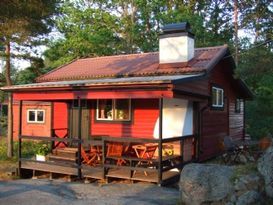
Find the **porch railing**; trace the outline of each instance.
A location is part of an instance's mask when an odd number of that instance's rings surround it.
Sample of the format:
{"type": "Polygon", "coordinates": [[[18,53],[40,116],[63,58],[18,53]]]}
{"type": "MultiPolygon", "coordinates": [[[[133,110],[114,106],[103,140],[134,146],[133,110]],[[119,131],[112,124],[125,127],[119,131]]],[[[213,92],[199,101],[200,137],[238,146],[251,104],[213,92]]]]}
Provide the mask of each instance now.
{"type": "MultiPolygon", "coordinates": [[[[51,165],[58,163],[51,161],[39,162],[34,159],[22,157],[22,140],[31,140],[48,142],[51,146],[51,152],[62,144],[62,145],[66,146],[70,143],[79,145],[77,147],[78,160],[74,163],[66,163],[58,162],[59,166],[77,169],[77,175],[80,180],[82,177],[82,170],[87,167],[81,164],[81,148],[83,144],[98,145],[102,146],[102,157],[101,164],[99,167],[102,171],[103,178],[106,178],[109,173],[109,170],[119,168],[130,171],[130,179],[134,179],[134,172],[144,172],[156,174],[157,178],[156,182],[159,184],[167,183],[167,179],[163,175],[173,169],[181,170],[185,164],[197,160],[197,154],[198,140],[196,136],[192,135],[182,136],[159,140],[160,139],[140,138],[126,138],[122,137],[120,138],[105,136],[101,136],[100,140],[92,139],[88,140],[64,137],[65,136],[59,137],[55,134],[51,137],[24,136],[24,135],[19,136],[19,153],[18,151],[19,159],[19,172],[21,168],[21,163],[25,161],[39,163],[46,165],[51,165]],[[151,159],[143,159],[131,156],[111,157],[107,156],[107,144],[117,142],[130,145],[135,144],[153,143],[158,145],[156,156],[151,159]],[[165,145],[169,145],[171,144],[176,146],[180,149],[179,153],[173,153],[169,155],[164,153],[165,145]],[[113,162],[119,158],[128,162],[120,166],[113,162]],[[149,162],[150,166],[141,166],[142,162],[149,162]]],[[[94,167],[88,167],[91,169],[94,167]]]]}

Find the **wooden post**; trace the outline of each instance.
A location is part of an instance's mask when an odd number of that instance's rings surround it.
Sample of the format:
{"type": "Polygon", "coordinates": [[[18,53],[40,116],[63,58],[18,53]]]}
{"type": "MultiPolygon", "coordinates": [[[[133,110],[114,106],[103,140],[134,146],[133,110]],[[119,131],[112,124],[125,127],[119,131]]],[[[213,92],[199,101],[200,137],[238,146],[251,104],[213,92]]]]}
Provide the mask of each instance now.
{"type": "Polygon", "coordinates": [[[103,178],[106,179],[106,170],[105,166],[106,154],[106,146],[105,139],[106,138],[102,137],[102,160],[103,174],[103,178]]]}
{"type": "Polygon", "coordinates": [[[78,166],[78,179],[81,179],[82,178],[81,167],[81,143],[82,145],[81,138],[81,117],[82,119],[81,114],[82,116],[81,100],[79,96],[78,99],[78,158],[77,162],[78,166]]]}
{"type": "Polygon", "coordinates": [[[194,110],[194,134],[193,132],[194,136],[194,160],[199,160],[199,154],[200,156],[199,150],[200,152],[200,146],[199,148],[200,144],[199,142],[200,134],[200,120],[201,114],[200,107],[198,102],[194,102],[193,106],[194,110]]]}
{"type": "Polygon", "coordinates": [[[181,161],[181,167],[182,169],[182,165],[184,161],[184,140],[183,137],[180,141],[180,147],[181,161]]]}
{"type": "MultiPolygon", "coordinates": [[[[55,137],[54,126],[54,104],[55,103],[51,102],[51,136],[52,138],[55,137]]],[[[51,153],[53,153],[53,151],[55,148],[55,141],[51,141],[51,145],[50,150],[51,148],[51,153]]]]}
{"type": "Polygon", "coordinates": [[[18,175],[20,178],[21,174],[21,147],[22,141],[21,137],[22,133],[22,100],[20,100],[19,103],[19,116],[18,131],[18,139],[19,137],[18,142],[18,175]]]}
{"type": "Polygon", "coordinates": [[[163,127],[162,129],[163,123],[163,98],[159,98],[159,141],[158,152],[159,158],[158,175],[158,185],[161,186],[162,182],[162,133],[163,127]]]}

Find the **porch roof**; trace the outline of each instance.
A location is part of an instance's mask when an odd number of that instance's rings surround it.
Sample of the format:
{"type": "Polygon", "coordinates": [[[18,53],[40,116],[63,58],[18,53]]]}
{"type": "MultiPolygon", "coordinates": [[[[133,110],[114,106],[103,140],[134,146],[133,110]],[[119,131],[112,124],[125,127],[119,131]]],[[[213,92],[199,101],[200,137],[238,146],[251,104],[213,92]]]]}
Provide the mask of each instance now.
{"type": "Polygon", "coordinates": [[[193,79],[197,77],[201,77],[204,73],[199,73],[195,74],[174,75],[154,76],[133,77],[111,78],[94,79],[86,80],[64,81],[63,81],[36,83],[19,85],[7,86],[0,88],[2,90],[8,91],[25,90],[29,90],[35,88],[35,89],[54,88],[67,88],[88,87],[104,85],[121,85],[144,84],[149,84],[174,83],[178,81],[180,82],[184,80],[188,80],[193,79]]]}

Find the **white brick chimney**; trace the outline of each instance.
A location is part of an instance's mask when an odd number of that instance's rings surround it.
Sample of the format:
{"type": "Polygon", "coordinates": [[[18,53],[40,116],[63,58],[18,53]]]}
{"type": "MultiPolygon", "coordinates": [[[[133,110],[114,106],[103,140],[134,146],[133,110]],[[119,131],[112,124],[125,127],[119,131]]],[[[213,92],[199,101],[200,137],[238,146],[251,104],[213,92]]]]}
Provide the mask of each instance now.
{"type": "Polygon", "coordinates": [[[190,25],[186,22],[182,23],[165,25],[162,30],[163,30],[163,32],[160,36],[159,45],[159,61],[161,65],[168,64],[175,64],[184,63],[190,61],[194,56],[194,34],[191,33],[190,29],[190,25]]]}

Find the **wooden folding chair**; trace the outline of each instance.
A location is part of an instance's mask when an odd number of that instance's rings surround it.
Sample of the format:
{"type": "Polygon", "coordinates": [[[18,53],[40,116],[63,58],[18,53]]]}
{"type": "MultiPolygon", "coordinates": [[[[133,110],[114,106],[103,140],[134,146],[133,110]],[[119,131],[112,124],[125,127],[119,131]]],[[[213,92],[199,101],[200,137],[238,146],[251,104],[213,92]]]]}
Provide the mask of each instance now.
{"type": "Polygon", "coordinates": [[[116,142],[112,142],[107,144],[107,152],[106,157],[111,157],[109,158],[113,157],[118,159],[117,160],[116,164],[121,166],[122,165],[126,163],[127,162],[123,159],[122,158],[123,153],[124,149],[123,143],[116,142]]]}
{"type": "Polygon", "coordinates": [[[81,148],[81,153],[82,159],[82,163],[85,164],[93,166],[96,159],[96,155],[94,154],[86,153],[85,149],[82,147],[81,148]]]}

